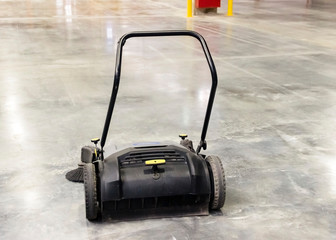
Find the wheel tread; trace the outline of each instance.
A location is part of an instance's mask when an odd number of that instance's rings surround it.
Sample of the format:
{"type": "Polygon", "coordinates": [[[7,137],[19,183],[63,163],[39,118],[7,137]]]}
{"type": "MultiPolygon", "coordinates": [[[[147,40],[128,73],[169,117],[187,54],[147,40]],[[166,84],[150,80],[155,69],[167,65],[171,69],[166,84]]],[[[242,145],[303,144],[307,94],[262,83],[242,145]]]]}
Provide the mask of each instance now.
{"type": "Polygon", "coordinates": [[[225,202],[226,188],[225,175],[223,166],[221,160],[216,156],[209,156],[205,159],[209,164],[211,168],[213,180],[213,193],[212,200],[210,203],[210,209],[215,210],[222,208],[225,202]]]}
{"type": "Polygon", "coordinates": [[[96,182],[96,178],[95,167],[92,163],[88,163],[84,165],[84,182],[85,198],[86,214],[86,218],[89,220],[94,220],[97,218],[98,212],[97,191],[96,182]]]}

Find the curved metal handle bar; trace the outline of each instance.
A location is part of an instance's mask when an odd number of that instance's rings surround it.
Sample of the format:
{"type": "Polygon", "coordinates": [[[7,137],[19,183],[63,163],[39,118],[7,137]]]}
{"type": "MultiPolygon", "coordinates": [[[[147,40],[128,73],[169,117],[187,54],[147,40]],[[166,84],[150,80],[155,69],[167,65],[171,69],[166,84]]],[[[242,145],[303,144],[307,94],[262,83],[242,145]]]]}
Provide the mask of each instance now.
{"type": "Polygon", "coordinates": [[[202,131],[201,138],[200,142],[197,148],[197,154],[200,152],[201,148],[206,149],[206,143],[205,139],[207,130],[215,95],[217,84],[217,74],[215,66],[207,45],[203,37],[198,33],[194,31],[183,30],[179,31],[148,31],[131,32],[122,36],[118,42],[116,57],[115,72],[114,79],[114,83],[111,96],[104,127],[102,136],[101,141],[102,150],[105,144],[111,120],[112,115],[114,108],[119,86],[121,72],[122,56],[122,51],[127,39],[135,37],[150,37],[173,36],[190,36],[196,38],[200,42],[210,69],[212,78],[212,84],[209,98],[206,113],[202,131]]]}

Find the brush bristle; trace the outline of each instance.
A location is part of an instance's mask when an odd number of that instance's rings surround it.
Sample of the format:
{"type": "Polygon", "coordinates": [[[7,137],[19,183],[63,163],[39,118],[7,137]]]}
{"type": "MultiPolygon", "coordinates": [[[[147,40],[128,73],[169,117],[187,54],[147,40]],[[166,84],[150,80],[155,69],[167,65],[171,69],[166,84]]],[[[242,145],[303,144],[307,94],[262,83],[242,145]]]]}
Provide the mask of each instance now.
{"type": "Polygon", "coordinates": [[[66,176],[66,179],[72,182],[79,182],[83,183],[84,182],[83,175],[83,169],[80,165],[78,168],[70,171],[66,173],[65,178],[66,176]]]}

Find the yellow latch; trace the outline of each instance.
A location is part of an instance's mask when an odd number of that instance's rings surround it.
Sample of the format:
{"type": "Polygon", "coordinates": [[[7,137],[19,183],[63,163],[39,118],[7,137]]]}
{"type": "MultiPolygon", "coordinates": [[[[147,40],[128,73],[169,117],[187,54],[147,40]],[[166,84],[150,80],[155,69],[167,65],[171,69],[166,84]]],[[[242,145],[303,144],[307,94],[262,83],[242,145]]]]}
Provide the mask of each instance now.
{"type": "Polygon", "coordinates": [[[183,140],[189,136],[186,134],[179,134],[179,137],[183,140]]]}
{"type": "Polygon", "coordinates": [[[161,165],[166,163],[166,160],[164,159],[152,159],[154,160],[149,160],[145,161],[145,164],[148,165],[161,165]]]}

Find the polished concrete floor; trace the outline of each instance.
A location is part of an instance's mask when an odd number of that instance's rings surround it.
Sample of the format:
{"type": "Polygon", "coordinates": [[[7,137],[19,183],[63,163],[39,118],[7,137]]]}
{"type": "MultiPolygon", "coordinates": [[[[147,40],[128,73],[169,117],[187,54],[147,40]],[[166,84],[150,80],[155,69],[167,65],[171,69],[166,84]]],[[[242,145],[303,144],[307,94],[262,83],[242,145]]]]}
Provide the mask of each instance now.
{"type": "MultiPolygon", "coordinates": [[[[186,1],[78,0],[7,0],[0,3],[0,132],[1,136],[0,185],[0,239],[234,239],[336,239],[336,6],[335,1],[275,0],[234,0],[234,17],[227,17],[225,0],[217,15],[198,16],[186,19],[186,1]],[[65,181],[64,174],[77,166],[82,145],[90,144],[90,139],[101,135],[113,79],[116,43],[124,33],[135,30],[153,30],[192,29],[202,34],[207,41],[217,67],[219,81],[217,94],[207,137],[208,150],[203,153],[220,155],[226,170],[227,200],[221,211],[205,217],[168,218],[152,220],[90,223],[85,218],[83,185],[65,181]]],[[[173,37],[174,38],[130,39],[125,48],[121,86],[107,144],[112,151],[135,142],[152,141],[179,141],[178,133],[185,132],[198,143],[210,84],[210,75],[198,43],[191,38],[173,37]]]]}

